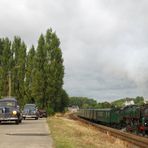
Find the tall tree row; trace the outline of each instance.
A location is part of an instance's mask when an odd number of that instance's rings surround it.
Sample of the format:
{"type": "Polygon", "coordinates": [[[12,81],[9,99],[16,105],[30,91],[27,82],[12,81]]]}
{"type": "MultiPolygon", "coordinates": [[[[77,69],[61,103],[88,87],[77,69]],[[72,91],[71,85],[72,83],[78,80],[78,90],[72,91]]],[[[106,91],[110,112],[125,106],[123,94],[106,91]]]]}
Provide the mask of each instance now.
{"type": "Polygon", "coordinates": [[[38,44],[36,48],[33,46],[27,51],[27,47],[20,37],[14,37],[14,40],[11,42],[8,38],[4,38],[0,39],[0,97],[9,96],[7,95],[15,96],[21,105],[23,105],[26,103],[34,103],[38,104],[38,106],[42,108],[46,108],[50,112],[54,112],[63,111],[65,106],[68,104],[68,96],[66,92],[63,88],[64,69],[63,62],[62,53],[60,47],[60,42],[56,34],[57,33],[52,32],[52,29],[48,29],[45,35],[41,34],[38,40],[38,44]],[[10,89],[10,84],[11,86],[11,92],[10,89]]]}

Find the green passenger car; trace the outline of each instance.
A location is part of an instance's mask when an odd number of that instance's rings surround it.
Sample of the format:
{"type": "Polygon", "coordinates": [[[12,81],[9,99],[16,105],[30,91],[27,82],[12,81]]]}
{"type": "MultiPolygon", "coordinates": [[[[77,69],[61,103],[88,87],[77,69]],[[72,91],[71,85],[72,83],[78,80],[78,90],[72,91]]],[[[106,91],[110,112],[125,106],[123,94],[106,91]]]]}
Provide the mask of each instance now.
{"type": "Polygon", "coordinates": [[[114,125],[112,126],[118,125],[116,126],[120,125],[120,124],[122,120],[122,114],[120,113],[120,109],[114,109],[111,108],[107,109],[80,109],[78,113],[79,116],[85,118],[89,120],[92,120],[99,123],[111,126],[114,125]]]}
{"type": "Polygon", "coordinates": [[[122,116],[119,109],[114,109],[108,108],[110,109],[96,109],[94,112],[94,120],[101,123],[106,124],[113,125],[117,124],[117,125],[121,123],[122,117],[122,116]]]}

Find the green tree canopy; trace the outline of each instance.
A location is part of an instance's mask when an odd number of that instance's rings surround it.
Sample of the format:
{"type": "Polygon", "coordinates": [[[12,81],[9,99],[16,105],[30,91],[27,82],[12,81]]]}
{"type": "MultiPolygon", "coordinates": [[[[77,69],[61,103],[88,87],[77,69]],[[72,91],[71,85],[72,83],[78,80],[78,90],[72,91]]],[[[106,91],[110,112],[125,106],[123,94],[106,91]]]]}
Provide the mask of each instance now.
{"type": "Polygon", "coordinates": [[[45,35],[41,34],[38,40],[37,49],[33,46],[29,49],[19,36],[15,36],[12,42],[7,38],[0,38],[0,97],[8,96],[11,89],[11,95],[16,97],[20,104],[23,105],[26,103],[36,103],[39,107],[44,108],[48,110],[53,112],[64,111],[64,107],[67,106],[69,98],[67,93],[63,88],[64,69],[62,53],[60,46],[60,41],[55,32],[52,31],[52,29],[48,29],[45,35]]]}

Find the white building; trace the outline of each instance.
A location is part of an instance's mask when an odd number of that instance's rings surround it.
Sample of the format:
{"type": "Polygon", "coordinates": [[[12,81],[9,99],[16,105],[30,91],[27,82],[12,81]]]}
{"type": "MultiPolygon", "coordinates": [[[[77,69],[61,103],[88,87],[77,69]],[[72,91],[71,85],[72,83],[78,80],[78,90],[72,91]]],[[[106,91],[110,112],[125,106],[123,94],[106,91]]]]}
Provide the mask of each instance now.
{"type": "Polygon", "coordinates": [[[77,106],[71,106],[73,107],[68,107],[68,111],[73,112],[73,113],[78,111],[79,109],[79,107],[77,106]]]}
{"type": "Polygon", "coordinates": [[[133,100],[126,100],[124,104],[126,106],[130,105],[134,105],[135,104],[133,100]]]}
{"type": "Polygon", "coordinates": [[[148,104],[148,99],[144,99],[144,104],[148,104]]]}

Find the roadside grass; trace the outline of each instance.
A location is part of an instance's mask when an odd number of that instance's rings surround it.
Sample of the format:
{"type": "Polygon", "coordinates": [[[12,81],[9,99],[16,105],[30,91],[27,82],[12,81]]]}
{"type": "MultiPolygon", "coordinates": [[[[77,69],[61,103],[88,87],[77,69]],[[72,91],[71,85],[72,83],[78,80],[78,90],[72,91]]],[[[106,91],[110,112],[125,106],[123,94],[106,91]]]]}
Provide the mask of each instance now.
{"type": "Polygon", "coordinates": [[[67,115],[55,114],[57,115],[48,118],[48,122],[52,137],[54,142],[55,148],[120,148],[124,148],[126,147],[122,145],[125,144],[121,141],[115,138],[109,136],[97,130],[93,127],[89,125],[82,123],[78,121],[69,119],[67,115]]]}

